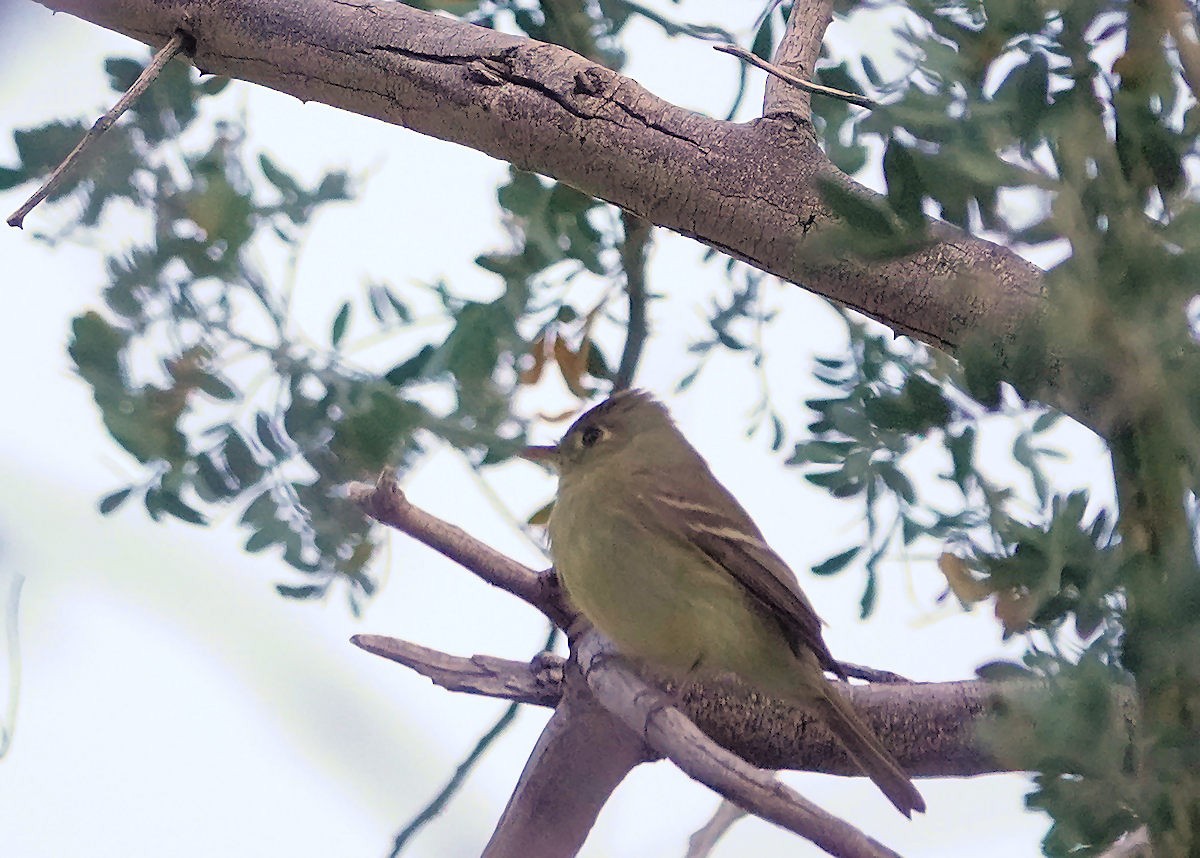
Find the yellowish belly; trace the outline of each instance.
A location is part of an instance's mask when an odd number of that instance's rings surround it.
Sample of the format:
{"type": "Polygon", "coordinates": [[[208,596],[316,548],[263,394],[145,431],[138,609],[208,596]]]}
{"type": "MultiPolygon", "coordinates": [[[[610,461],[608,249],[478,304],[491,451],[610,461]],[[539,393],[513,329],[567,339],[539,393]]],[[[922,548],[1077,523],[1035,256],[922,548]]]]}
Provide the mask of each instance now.
{"type": "Polygon", "coordinates": [[[797,682],[795,659],[778,623],[757,605],[734,578],[681,535],[650,526],[611,505],[589,507],[561,495],[550,522],[553,557],[558,574],[574,605],[626,655],[648,661],[671,672],[687,673],[695,670],[736,672],[768,689],[797,682]]]}

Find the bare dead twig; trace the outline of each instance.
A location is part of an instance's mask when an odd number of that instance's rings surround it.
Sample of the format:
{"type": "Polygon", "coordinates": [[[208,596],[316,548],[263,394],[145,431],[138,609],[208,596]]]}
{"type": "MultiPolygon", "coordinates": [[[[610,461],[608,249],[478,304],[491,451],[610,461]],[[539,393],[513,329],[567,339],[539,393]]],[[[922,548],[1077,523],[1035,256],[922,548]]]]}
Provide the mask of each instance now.
{"type": "Polygon", "coordinates": [[[454,656],[399,639],[377,635],[354,635],[350,641],[366,651],[406,666],[448,690],[476,694],[543,706],[555,706],[561,698],[563,659],[551,653],[539,653],[529,663],[476,654],[469,658],[454,656]]]}
{"type": "Polygon", "coordinates": [[[878,104],[868,97],[813,83],[791,74],[763,60],[747,50],[732,44],[714,45],[715,50],[735,56],[804,91],[840,99],[864,108],[874,108],[878,104]]]}
{"type": "Polygon", "coordinates": [[[402,531],[470,570],[484,580],[517,596],[535,607],[561,628],[568,628],[575,614],[569,606],[551,571],[536,572],[499,552],[457,527],[433,516],[411,504],[401,490],[392,471],[388,470],[381,474],[376,484],[354,483],[346,487],[347,496],[368,515],[382,523],[402,531]]]}
{"type": "Polygon", "coordinates": [[[177,30],[164,47],[157,52],[151,62],[111,109],[97,120],[76,146],[50,175],[38,190],[7,219],[7,225],[22,229],[24,219],[32,210],[58,188],[71,168],[81,162],[86,152],[155,81],[169,61],[182,51],[191,38],[181,30],[177,30]]]}
{"type": "Polygon", "coordinates": [[[911,684],[912,680],[896,673],[847,662],[838,662],[846,677],[854,679],[860,679],[868,682],[882,684],[905,683],[911,684]]]}

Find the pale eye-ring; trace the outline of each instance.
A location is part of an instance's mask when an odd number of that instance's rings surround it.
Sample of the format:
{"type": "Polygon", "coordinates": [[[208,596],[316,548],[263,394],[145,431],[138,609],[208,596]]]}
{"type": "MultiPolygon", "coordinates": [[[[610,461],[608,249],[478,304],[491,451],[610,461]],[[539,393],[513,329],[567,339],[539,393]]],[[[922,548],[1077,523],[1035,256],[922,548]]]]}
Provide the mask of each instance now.
{"type": "Polygon", "coordinates": [[[603,432],[599,427],[593,426],[588,426],[582,430],[580,441],[583,447],[589,448],[595,445],[603,436],[603,432]]]}

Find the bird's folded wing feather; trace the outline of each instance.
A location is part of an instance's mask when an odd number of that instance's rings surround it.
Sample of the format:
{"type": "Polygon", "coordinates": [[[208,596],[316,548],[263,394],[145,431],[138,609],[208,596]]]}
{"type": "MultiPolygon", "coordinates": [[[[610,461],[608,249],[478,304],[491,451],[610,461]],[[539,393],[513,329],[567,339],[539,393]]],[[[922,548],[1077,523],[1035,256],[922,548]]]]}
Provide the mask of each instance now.
{"type": "Polygon", "coordinates": [[[814,653],[823,668],[842,676],[843,670],[829,652],[821,633],[821,621],[804,594],[789,567],[765,542],[760,531],[734,497],[710,475],[698,493],[697,486],[689,485],[687,495],[663,482],[659,473],[655,486],[646,486],[638,492],[640,521],[643,526],[688,539],[702,552],[722,567],[781,624],[794,651],[802,647],[814,653]]]}

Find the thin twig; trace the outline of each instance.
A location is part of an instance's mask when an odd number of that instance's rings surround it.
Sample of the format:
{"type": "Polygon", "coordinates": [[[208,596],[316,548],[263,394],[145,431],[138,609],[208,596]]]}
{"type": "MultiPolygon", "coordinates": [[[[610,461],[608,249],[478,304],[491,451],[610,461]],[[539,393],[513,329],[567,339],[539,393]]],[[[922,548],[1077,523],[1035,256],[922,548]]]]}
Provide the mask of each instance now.
{"type": "Polygon", "coordinates": [[[714,45],[715,50],[735,56],[771,74],[788,83],[808,92],[833,97],[864,108],[873,108],[877,106],[876,102],[868,97],[817,84],[795,76],[758,57],[748,50],[732,44],[714,45]]]}
{"type": "Polygon", "coordinates": [[[727,800],[723,799],[711,819],[690,837],[685,858],[708,858],[722,836],[729,831],[733,824],[747,815],[745,811],[727,800]]]}
{"type": "Polygon", "coordinates": [[[631,387],[648,333],[646,306],[647,302],[646,279],[646,253],[652,232],[652,223],[622,209],[621,216],[625,236],[621,249],[621,259],[626,281],[625,287],[628,299],[628,318],[626,338],[618,370],[614,379],[614,391],[631,387]]]}
{"type": "Polygon", "coordinates": [[[74,148],[33,195],[7,219],[7,224],[22,229],[24,219],[36,206],[57,189],[70,169],[81,161],[85,153],[145,91],[157,78],[167,63],[182,50],[191,37],[181,30],[176,30],[175,34],[157,54],[133,84],[110,110],[98,119],[74,148]]]}
{"type": "Polygon", "coordinates": [[[903,683],[912,684],[912,680],[896,673],[847,662],[838,662],[845,676],[849,678],[861,679],[869,682],[886,684],[903,683]]]}
{"type": "MultiPolygon", "coordinates": [[[[458,791],[468,775],[487,750],[507,729],[514,722],[521,705],[521,701],[513,701],[493,725],[480,739],[456,769],[441,791],[396,835],[389,858],[397,858],[409,840],[423,827],[438,816],[458,791]]],[[[558,628],[552,625],[540,652],[552,649],[558,636],[558,628]]]]}
{"type": "Polygon", "coordinates": [[[515,702],[510,704],[496,722],[479,740],[467,757],[461,762],[443,788],[395,837],[389,858],[397,858],[409,840],[422,828],[437,817],[457,792],[474,766],[484,753],[515,719],[521,705],[515,702]]]}
{"type": "Polygon", "coordinates": [[[540,610],[560,628],[568,628],[574,615],[557,583],[557,578],[549,571],[537,572],[504,555],[457,527],[433,516],[410,503],[397,484],[394,472],[387,470],[382,473],[374,486],[363,483],[352,483],[345,488],[347,497],[366,513],[380,522],[404,532],[458,563],[484,580],[517,596],[540,610]]]}
{"type": "Polygon", "coordinates": [[[629,10],[658,25],[669,38],[682,35],[706,41],[713,41],[717,40],[730,41],[733,37],[729,30],[715,25],[691,24],[678,23],[671,20],[647,7],[629,0],[622,0],[622,4],[629,10]]]}
{"type": "Polygon", "coordinates": [[[563,658],[549,652],[540,652],[528,663],[486,655],[475,655],[468,658],[449,654],[400,639],[380,635],[360,634],[351,637],[351,643],[365,651],[408,667],[448,691],[468,693],[516,702],[547,707],[556,707],[562,695],[563,658]]]}

